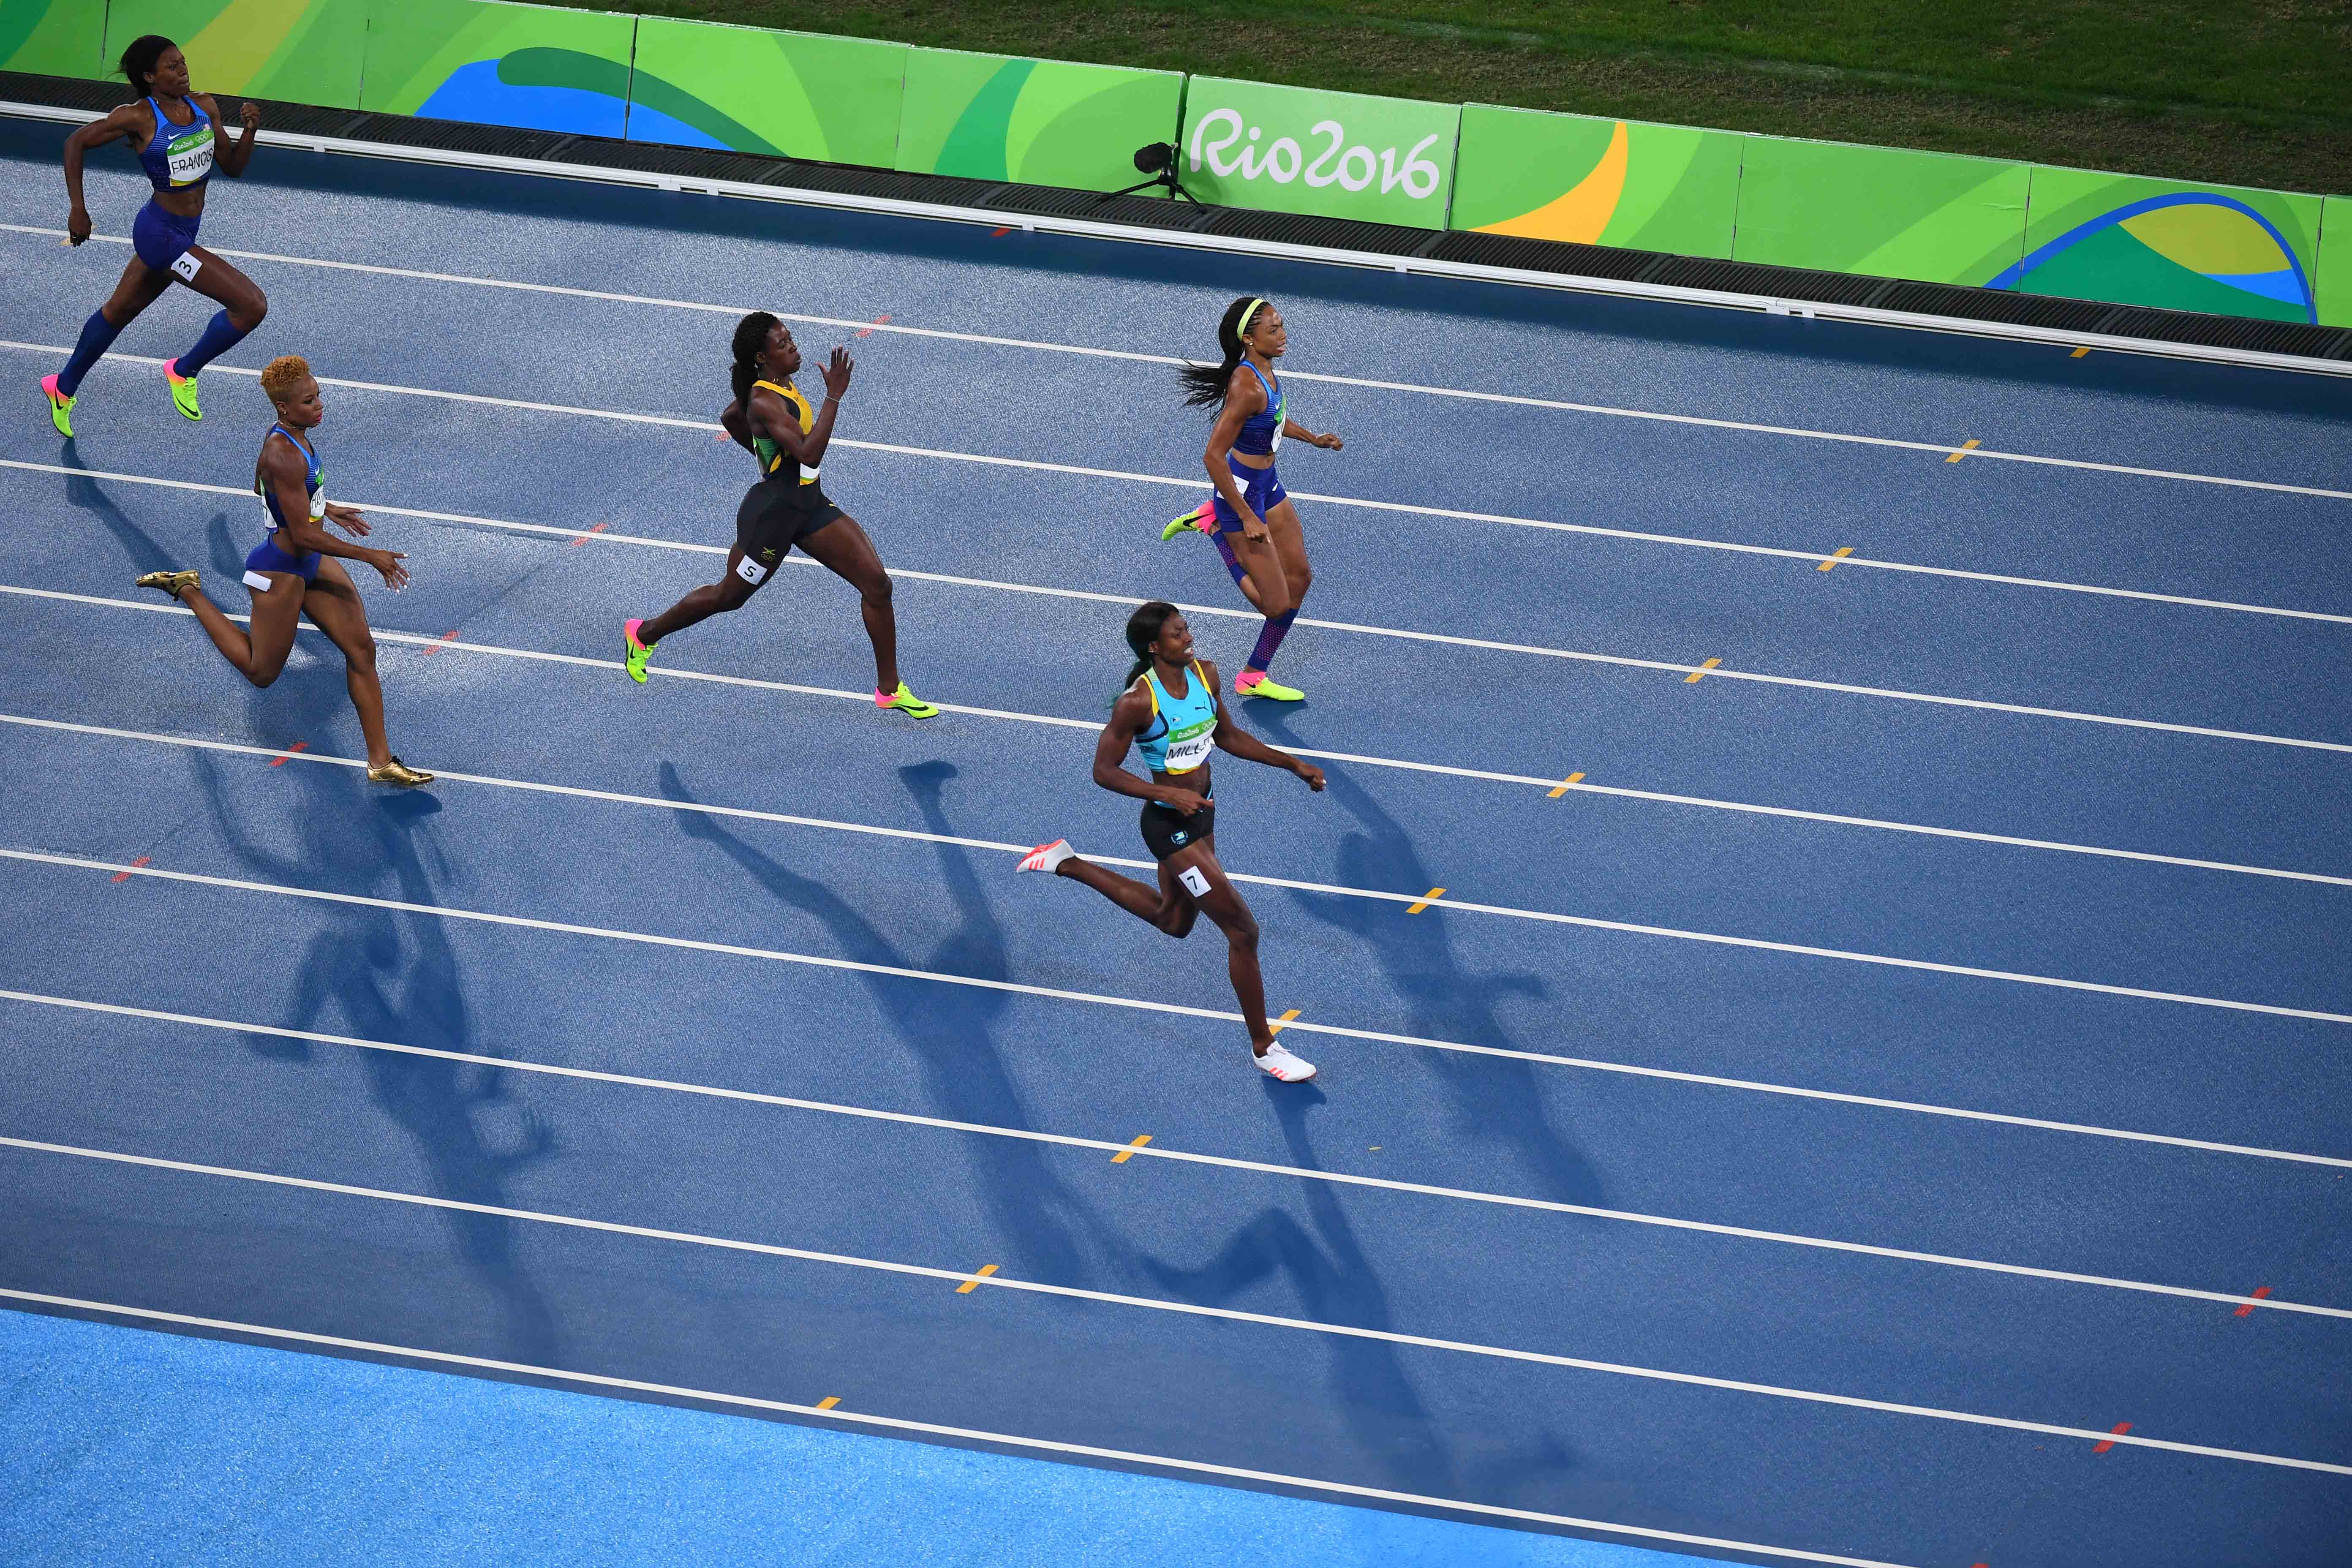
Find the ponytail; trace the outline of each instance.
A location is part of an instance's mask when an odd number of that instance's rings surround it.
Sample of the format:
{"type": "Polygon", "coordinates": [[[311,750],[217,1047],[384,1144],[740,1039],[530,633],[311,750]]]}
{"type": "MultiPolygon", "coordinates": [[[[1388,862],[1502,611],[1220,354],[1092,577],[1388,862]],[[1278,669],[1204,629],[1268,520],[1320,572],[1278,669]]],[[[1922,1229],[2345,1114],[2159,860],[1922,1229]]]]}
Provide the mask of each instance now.
{"type": "Polygon", "coordinates": [[[1224,311],[1218,327],[1217,341],[1223,357],[1221,364],[1214,367],[1186,363],[1177,373],[1185,390],[1185,406],[1213,406],[1222,404],[1228,392],[1231,379],[1243,359],[1244,349],[1241,335],[1242,322],[1265,305],[1261,297],[1248,296],[1234,300],[1224,311]]]}
{"type": "Polygon", "coordinates": [[[781,323],[779,318],[771,312],[761,310],[744,315],[734,331],[731,345],[733,359],[730,379],[734,398],[748,415],[752,384],[759,379],[758,362],[764,350],[768,334],[781,323]]]}
{"type": "Polygon", "coordinates": [[[1166,621],[1180,613],[1175,605],[1163,601],[1148,601],[1138,607],[1130,616],[1125,630],[1126,640],[1137,658],[1122,683],[1122,693],[1151,666],[1150,647],[1159,638],[1166,621]]]}

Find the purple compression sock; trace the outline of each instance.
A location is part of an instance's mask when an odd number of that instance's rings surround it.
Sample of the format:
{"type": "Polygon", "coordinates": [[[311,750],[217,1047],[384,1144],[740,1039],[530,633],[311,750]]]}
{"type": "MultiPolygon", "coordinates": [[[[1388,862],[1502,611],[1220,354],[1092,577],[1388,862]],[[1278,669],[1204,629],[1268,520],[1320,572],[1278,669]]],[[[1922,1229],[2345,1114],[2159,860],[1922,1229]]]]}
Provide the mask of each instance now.
{"type": "Polygon", "coordinates": [[[84,376],[117,338],[122,329],[108,321],[100,311],[94,311],[85,323],[75,349],[58,378],[58,392],[65,396],[75,395],[84,376]]]}
{"type": "Polygon", "coordinates": [[[1210,537],[1237,587],[1246,577],[1246,569],[1238,558],[1224,534],[1221,531],[1211,533],[1210,537]]]}
{"type": "Polygon", "coordinates": [[[1293,609],[1277,616],[1266,617],[1252,655],[1244,667],[1244,672],[1255,671],[1264,674],[1268,668],[1270,662],[1296,619],[1298,611],[1293,609]]]}
{"type": "Polygon", "coordinates": [[[175,373],[184,378],[195,376],[216,357],[242,340],[247,333],[233,324],[226,310],[215,312],[194,348],[179,357],[173,365],[175,373]]]}

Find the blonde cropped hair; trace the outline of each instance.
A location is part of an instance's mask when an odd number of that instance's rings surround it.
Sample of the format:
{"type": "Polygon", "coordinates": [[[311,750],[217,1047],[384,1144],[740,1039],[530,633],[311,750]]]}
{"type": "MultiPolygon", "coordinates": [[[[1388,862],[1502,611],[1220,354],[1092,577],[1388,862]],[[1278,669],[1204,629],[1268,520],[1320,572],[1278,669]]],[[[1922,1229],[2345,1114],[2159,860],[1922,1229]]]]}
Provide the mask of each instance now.
{"type": "Polygon", "coordinates": [[[262,389],[274,404],[285,402],[292,394],[299,382],[312,374],[306,361],[299,355],[287,354],[275,357],[263,369],[260,379],[262,389]]]}

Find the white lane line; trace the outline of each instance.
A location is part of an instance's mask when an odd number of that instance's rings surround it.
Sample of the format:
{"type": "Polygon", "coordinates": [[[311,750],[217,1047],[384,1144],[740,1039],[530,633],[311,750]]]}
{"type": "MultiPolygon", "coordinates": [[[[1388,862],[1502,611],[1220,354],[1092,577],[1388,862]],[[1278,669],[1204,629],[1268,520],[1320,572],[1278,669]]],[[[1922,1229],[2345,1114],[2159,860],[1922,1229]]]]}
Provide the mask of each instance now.
{"type": "MultiPolygon", "coordinates": [[[[1951,445],[1424,384],[1287,369],[1284,375],[1300,381],[1683,426],[1948,455],[1965,449],[1951,445]]],[[[222,257],[638,305],[738,315],[758,307],[726,305],[270,253],[215,249],[222,257]]],[[[1000,347],[1173,366],[1190,363],[1181,357],[919,327],[776,311],[784,321],[1000,347]]],[[[1966,448],[1969,457],[2107,473],[2352,500],[2352,491],[1998,450],[1966,448]]],[[[64,230],[0,223],[0,231],[63,238],[64,230]]],[[[127,246],[127,238],[101,237],[127,246]]]]}
{"type": "MultiPolygon", "coordinates": [[[[1335,495],[1294,489],[1296,498],[1320,504],[1594,536],[1820,563],[1825,552],[1335,495]]],[[[1848,555],[1836,558],[1836,563],[1962,580],[2351,626],[2352,616],[1848,555]]],[[[1205,481],[1061,463],[836,437],[835,446],[895,455],[1199,490],[1205,481]]],[[[716,423],[321,377],[321,384],[688,429],[719,431],[716,423]]],[[[14,460],[0,460],[0,466],[79,477],[184,488],[239,497],[249,490],[14,460]]],[[[1302,625],[1559,656],[1558,650],[1304,619],[1302,625]]],[[[579,531],[456,514],[381,506],[388,513],[527,531],[574,534],[579,531]]],[[[1083,597],[1119,598],[972,579],[942,578],[982,585],[1083,597]]],[[[614,534],[612,541],[699,551],[714,548],[641,536],[614,534]]],[[[161,358],[110,353],[110,360],[161,365],[161,358]]],[[[0,349],[32,349],[61,355],[68,350],[0,341],[0,349]]],[[[256,371],[215,364],[221,374],[257,375],[256,371]]],[[[1209,613],[1243,615],[1222,608],[1209,613]]]]}
{"type": "Polygon", "coordinates": [[[2147,1282],[1607,1208],[1175,1150],[1168,1147],[1054,1133],[792,1097],[476,1054],[0,988],[0,999],[79,1011],[449,1061],[457,1063],[1062,1147],[1092,1150],[1275,1176],[1397,1192],[1461,1202],[1559,1214],[1748,1240],[2236,1306],[2247,1305],[2337,1319],[2352,1319],[2351,1310],[2147,1282]]]}
{"type": "Polygon", "coordinates": [[[49,1307],[383,1356],[408,1358],[426,1363],[546,1379],[588,1387],[648,1394],[990,1445],[1032,1452],[1159,1468],[1181,1473],[1260,1483],[1341,1497],[1424,1507],[1470,1515],[1591,1531],[1681,1545],[1734,1551],[1838,1568],[1907,1568],[1904,1564],[1592,1520],[1175,1458],[885,1416],[843,1407],[813,1405],[542,1366],[0,1287],[0,1298],[49,1307]]]}
{"type": "MultiPolygon", "coordinates": [[[[135,877],[662,947],[933,982],[997,992],[1231,1023],[1241,1022],[1239,1013],[702,940],[380,898],[107,861],[47,852],[0,847],[0,859],[104,872],[119,879],[135,877]]],[[[1540,913],[1528,916],[1547,923],[1926,973],[2331,1024],[2352,1024],[2352,1015],[1915,959],[1563,914],[1540,913]]],[[[1403,1035],[1296,1020],[1287,1028],[1342,1037],[1542,1060],[1559,1059],[1537,1054],[1465,1046],[1403,1035]]]]}
{"type": "Polygon", "coordinates": [[[1158,1298],[1150,1298],[941,1268],[492,1205],[0,1135],[0,1147],[428,1208],[961,1284],[1234,1322],[1813,1404],[2103,1443],[2113,1442],[2200,1457],[2352,1476],[2352,1465],[2195,1444],[1681,1372],[1158,1298]]]}

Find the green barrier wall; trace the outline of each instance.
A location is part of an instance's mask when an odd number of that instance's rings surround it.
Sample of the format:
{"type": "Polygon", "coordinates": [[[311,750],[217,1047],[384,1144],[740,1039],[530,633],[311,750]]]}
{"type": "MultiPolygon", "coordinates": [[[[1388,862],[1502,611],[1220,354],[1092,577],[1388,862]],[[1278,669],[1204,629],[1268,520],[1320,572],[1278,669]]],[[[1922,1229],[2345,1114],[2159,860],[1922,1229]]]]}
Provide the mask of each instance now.
{"type": "Polygon", "coordinates": [[[1185,185],[1203,202],[1433,228],[1445,227],[1461,112],[1458,106],[1195,77],[1187,86],[1180,173],[1185,185]]]}
{"type": "Polygon", "coordinates": [[[362,107],[367,110],[618,138],[624,134],[630,92],[630,63],[636,21],[634,16],[483,0],[371,0],[362,107]]]}
{"type": "Polygon", "coordinates": [[[1734,133],[1471,104],[1463,110],[1452,216],[1454,227],[1538,238],[1634,247],[1716,258],[1730,258],[1740,178],[1742,137],[1734,133]]]}
{"type": "Polygon", "coordinates": [[[895,167],[904,171],[1104,191],[1122,188],[1141,178],[1131,163],[1136,148],[1175,137],[1185,80],[1179,74],[915,47],[908,54],[895,167]]]}
{"type": "Polygon", "coordinates": [[[2324,199],[2316,292],[2316,318],[2327,325],[2352,327],[2352,197],[2329,196],[2324,199]]]}
{"type": "Polygon", "coordinates": [[[367,0],[112,0],[108,8],[104,58],[110,62],[135,37],[153,32],[172,37],[188,58],[193,88],[200,91],[224,91],[332,107],[358,107],[367,18],[367,0]]]}
{"type": "Polygon", "coordinates": [[[629,138],[645,141],[889,168],[894,166],[908,48],[908,45],[646,17],[639,26],[629,138]]]}
{"type": "Polygon", "coordinates": [[[112,73],[103,52],[107,0],[0,0],[0,69],[99,79],[112,73]]]}
{"type": "Polygon", "coordinates": [[[2320,197],[2035,166],[2025,256],[1994,282],[2021,291],[2303,322],[2318,320],[2313,279],[2322,213],[2320,197]]]}
{"type": "Polygon", "coordinates": [[[2031,169],[2024,164],[1979,158],[1750,135],[1745,139],[1733,257],[1739,260],[1943,283],[1983,284],[2012,267],[2022,254],[2031,169]]]}

